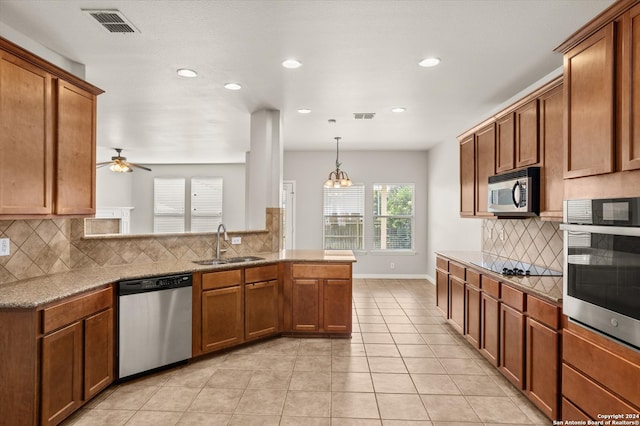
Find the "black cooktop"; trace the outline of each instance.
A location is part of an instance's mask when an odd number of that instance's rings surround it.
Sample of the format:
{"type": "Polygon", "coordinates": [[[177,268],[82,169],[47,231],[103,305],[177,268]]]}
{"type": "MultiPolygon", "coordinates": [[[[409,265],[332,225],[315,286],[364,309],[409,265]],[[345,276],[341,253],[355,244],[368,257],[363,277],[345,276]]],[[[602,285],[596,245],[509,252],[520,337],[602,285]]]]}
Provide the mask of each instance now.
{"type": "Polygon", "coordinates": [[[482,261],[472,262],[473,264],[497,273],[507,276],[562,276],[562,272],[549,269],[536,265],[532,265],[522,261],[510,259],[492,255],[484,255],[482,261]]]}

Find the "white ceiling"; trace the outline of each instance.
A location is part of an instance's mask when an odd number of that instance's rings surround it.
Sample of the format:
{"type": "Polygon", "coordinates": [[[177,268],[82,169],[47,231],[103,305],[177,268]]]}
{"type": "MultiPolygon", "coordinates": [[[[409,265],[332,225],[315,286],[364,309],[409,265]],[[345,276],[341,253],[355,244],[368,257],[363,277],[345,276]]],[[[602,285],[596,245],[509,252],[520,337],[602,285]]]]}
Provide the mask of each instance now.
{"type": "MultiPolygon", "coordinates": [[[[562,57],[552,49],[610,4],[613,0],[357,0],[236,0],[232,1],[212,0],[0,0],[0,21],[46,47],[86,66],[86,80],[106,91],[98,101],[98,147],[121,147],[130,161],[146,163],[193,163],[242,162],[249,147],[250,113],[261,108],[279,109],[283,113],[285,150],[335,150],[334,136],[342,136],[342,150],[423,150],[442,141],[450,141],[509,98],[562,65],[562,57]],[[140,34],[109,34],[80,9],[118,9],[140,30],[140,34]],[[416,64],[426,56],[441,57],[441,66],[427,69],[416,64]],[[304,62],[296,71],[282,68],[281,61],[291,56],[304,62]],[[200,74],[194,80],[176,76],[177,68],[193,68],[200,74]],[[374,120],[353,120],[354,112],[375,112],[374,120]],[[241,91],[227,91],[222,85],[230,80],[244,85],[241,91]],[[398,105],[408,110],[400,115],[389,110],[398,105]],[[311,114],[298,114],[299,108],[311,108],[311,114]],[[328,125],[328,119],[337,119],[336,125],[328,125]]],[[[106,160],[113,153],[100,148],[98,161],[106,160]]]]}

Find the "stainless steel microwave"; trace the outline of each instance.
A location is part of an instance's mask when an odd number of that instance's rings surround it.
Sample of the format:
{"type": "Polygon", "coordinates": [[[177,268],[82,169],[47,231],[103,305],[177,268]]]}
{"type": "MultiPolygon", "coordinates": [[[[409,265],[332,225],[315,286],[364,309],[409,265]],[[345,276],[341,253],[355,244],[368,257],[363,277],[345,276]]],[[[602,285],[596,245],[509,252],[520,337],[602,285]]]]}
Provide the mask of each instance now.
{"type": "Polygon", "coordinates": [[[536,216],[539,214],[540,186],[540,167],[530,167],[525,169],[489,177],[488,184],[488,211],[498,215],[523,217],[532,216],[536,216]]]}
{"type": "Polygon", "coordinates": [[[563,313],[573,320],[634,347],[640,349],[640,198],[617,198],[619,199],[568,200],[564,201],[564,222],[560,227],[564,232],[564,251],[565,259],[563,285],[563,313]]]}

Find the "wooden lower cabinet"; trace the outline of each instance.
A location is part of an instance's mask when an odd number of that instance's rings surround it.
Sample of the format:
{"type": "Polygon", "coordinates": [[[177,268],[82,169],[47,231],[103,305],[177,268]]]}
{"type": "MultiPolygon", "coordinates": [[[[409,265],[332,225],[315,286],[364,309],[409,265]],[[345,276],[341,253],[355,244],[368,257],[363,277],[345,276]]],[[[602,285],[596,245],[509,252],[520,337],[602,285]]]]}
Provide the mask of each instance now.
{"type": "MultiPolygon", "coordinates": [[[[542,298],[536,294],[524,292],[521,287],[502,281],[492,275],[475,269],[469,264],[464,265],[449,259],[449,286],[448,291],[449,323],[460,333],[495,367],[542,411],[550,419],[556,420],[561,418],[561,392],[560,367],[562,334],[561,327],[561,305],[542,298]]],[[[592,353],[576,343],[574,353],[592,353]]],[[[635,371],[625,370],[628,376],[638,375],[635,371]]],[[[640,385],[632,389],[640,394],[640,385]]],[[[436,269],[436,274],[441,273],[441,269],[436,269]]]]}
{"type": "Polygon", "coordinates": [[[114,333],[113,310],[111,303],[105,310],[98,312],[93,311],[94,306],[104,306],[112,301],[113,291],[109,288],[68,301],[64,301],[45,309],[43,315],[43,323],[45,330],[49,323],[53,327],[66,321],[73,321],[62,327],[47,333],[42,337],[41,374],[41,424],[56,425],[114,381],[114,333]]]}
{"type": "Polygon", "coordinates": [[[500,348],[499,369],[510,381],[520,389],[524,389],[524,342],[525,318],[523,313],[501,302],[500,307],[500,348]]]}
{"type": "Polygon", "coordinates": [[[278,280],[267,281],[245,284],[245,339],[249,340],[274,334],[278,331],[278,280]]]}
{"type": "Polygon", "coordinates": [[[202,338],[202,352],[208,352],[235,345],[243,342],[244,338],[243,306],[242,289],[240,285],[225,288],[210,290],[202,292],[201,310],[202,322],[201,334],[202,338]]]}
{"type": "Polygon", "coordinates": [[[293,263],[287,273],[284,289],[286,303],[284,309],[284,316],[285,332],[297,333],[350,335],[352,330],[352,291],[351,264],[309,263],[293,263]]]}
{"type": "Polygon", "coordinates": [[[469,284],[465,285],[465,295],[466,303],[465,310],[466,338],[474,347],[478,348],[480,347],[481,317],[481,293],[479,289],[469,284]]]}
{"type": "Polygon", "coordinates": [[[329,279],[324,281],[323,296],[323,330],[328,332],[343,333],[350,333],[352,326],[352,308],[351,297],[352,293],[351,280],[339,279],[329,279]]]}
{"type": "MultiPolygon", "coordinates": [[[[640,353],[593,332],[572,322],[566,322],[563,329],[562,350],[562,397],[594,420],[598,420],[597,415],[605,413],[628,414],[640,414],[640,353]]],[[[563,412],[562,418],[572,420],[563,412]]]]}
{"type": "Polygon", "coordinates": [[[444,318],[449,318],[449,308],[448,304],[449,294],[449,284],[448,286],[449,277],[448,273],[444,271],[438,269],[436,272],[436,306],[442,314],[444,318]]]}
{"type": "Polygon", "coordinates": [[[525,389],[528,397],[548,418],[557,419],[559,412],[560,387],[559,378],[560,340],[560,333],[529,317],[526,320],[526,372],[525,389]]]}
{"type": "Polygon", "coordinates": [[[89,399],[93,397],[108,386],[114,381],[114,324],[113,309],[109,309],[88,318],[84,321],[85,330],[84,353],[84,400],[89,399]]]}
{"type": "Polygon", "coordinates": [[[321,283],[319,279],[294,279],[292,287],[292,317],[293,331],[310,331],[315,332],[319,331],[320,326],[319,307],[319,294],[321,283]]]}
{"type": "Polygon", "coordinates": [[[499,301],[491,296],[487,292],[482,292],[480,296],[481,304],[480,352],[491,364],[497,367],[499,359],[499,343],[500,305],[499,301]]]}
{"type": "Polygon", "coordinates": [[[456,277],[450,275],[449,280],[449,291],[450,295],[449,302],[449,320],[453,327],[462,334],[464,334],[465,303],[465,286],[464,281],[462,281],[456,277]]]}
{"type": "Polygon", "coordinates": [[[62,329],[45,336],[42,340],[42,351],[41,424],[48,425],[54,425],[59,423],[80,407],[82,403],[83,381],[82,373],[83,365],[82,357],[83,351],[83,322],[76,322],[62,329]]]}
{"type": "Polygon", "coordinates": [[[449,286],[448,282],[449,278],[449,261],[441,256],[436,256],[436,306],[445,319],[449,317],[448,299],[449,297],[449,286]]]}
{"type": "Polygon", "coordinates": [[[275,334],[279,331],[280,318],[279,301],[280,290],[279,289],[279,275],[278,264],[246,268],[244,273],[245,291],[245,340],[251,340],[275,334]]]}

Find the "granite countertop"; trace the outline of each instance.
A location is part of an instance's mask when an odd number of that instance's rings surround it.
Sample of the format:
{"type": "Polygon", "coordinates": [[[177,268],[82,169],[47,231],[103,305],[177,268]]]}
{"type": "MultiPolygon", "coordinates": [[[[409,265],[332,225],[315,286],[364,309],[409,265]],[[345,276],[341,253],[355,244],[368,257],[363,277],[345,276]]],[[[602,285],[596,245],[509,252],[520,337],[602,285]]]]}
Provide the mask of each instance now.
{"type": "Polygon", "coordinates": [[[563,276],[526,276],[522,277],[516,276],[505,276],[482,268],[474,263],[481,263],[485,254],[479,251],[439,251],[435,253],[476,270],[482,271],[483,274],[488,275],[500,281],[508,284],[525,292],[536,295],[553,302],[558,303],[562,303],[563,285],[563,276]]]}
{"type": "Polygon", "coordinates": [[[264,259],[246,262],[214,265],[198,265],[189,260],[179,260],[163,262],[133,264],[94,268],[81,269],[23,280],[0,285],[0,308],[32,308],[108,284],[123,280],[155,276],[241,268],[255,266],[283,261],[318,262],[339,262],[352,263],[357,260],[350,250],[285,250],[280,252],[268,253],[254,253],[264,259]]]}

